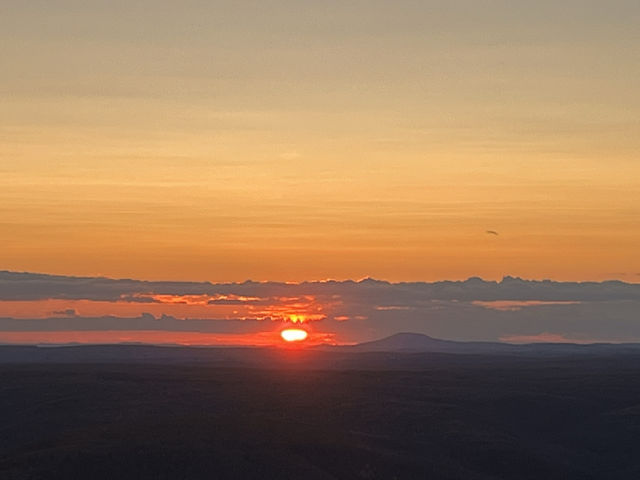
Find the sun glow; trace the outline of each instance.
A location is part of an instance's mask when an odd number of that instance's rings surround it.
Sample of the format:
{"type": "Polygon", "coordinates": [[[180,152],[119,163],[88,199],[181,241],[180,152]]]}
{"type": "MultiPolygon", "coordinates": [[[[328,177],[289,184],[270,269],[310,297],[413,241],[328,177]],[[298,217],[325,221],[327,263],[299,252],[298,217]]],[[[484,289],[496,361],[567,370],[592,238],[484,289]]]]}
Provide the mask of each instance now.
{"type": "Polygon", "coordinates": [[[304,323],[307,319],[305,315],[299,314],[292,314],[288,315],[288,320],[293,323],[304,323]]]}
{"type": "Polygon", "coordinates": [[[308,337],[308,333],[304,330],[300,329],[284,329],[280,334],[283,340],[287,342],[299,342],[304,340],[308,337]]]}

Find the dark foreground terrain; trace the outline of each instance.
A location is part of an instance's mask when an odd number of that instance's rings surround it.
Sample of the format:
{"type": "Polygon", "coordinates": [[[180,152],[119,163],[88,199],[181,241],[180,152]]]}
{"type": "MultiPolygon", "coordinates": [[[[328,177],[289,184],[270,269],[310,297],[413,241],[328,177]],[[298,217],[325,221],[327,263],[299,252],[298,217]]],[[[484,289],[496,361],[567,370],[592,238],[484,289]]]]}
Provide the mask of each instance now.
{"type": "Polygon", "coordinates": [[[321,359],[294,352],[273,351],[262,357],[262,368],[238,366],[233,363],[110,362],[90,363],[0,363],[0,479],[466,479],[640,479],[640,355],[585,356],[564,358],[430,354],[356,354],[337,369],[331,353],[318,353],[321,359]]]}

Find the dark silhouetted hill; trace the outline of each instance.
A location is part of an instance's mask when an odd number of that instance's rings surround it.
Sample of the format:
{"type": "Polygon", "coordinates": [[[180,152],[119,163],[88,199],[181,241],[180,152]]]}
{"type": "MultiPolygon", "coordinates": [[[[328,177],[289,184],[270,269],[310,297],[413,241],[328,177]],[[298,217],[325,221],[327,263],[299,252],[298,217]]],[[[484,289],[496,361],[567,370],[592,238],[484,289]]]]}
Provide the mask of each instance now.
{"type": "Polygon", "coordinates": [[[630,343],[615,344],[605,343],[584,344],[566,343],[548,343],[514,344],[495,342],[468,342],[437,339],[423,334],[403,332],[378,340],[345,347],[334,347],[342,351],[350,351],[355,353],[374,352],[423,353],[473,354],[520,355],[538,355],[595,354],[635,353],[640,353],[640,344],[630,343]]]}

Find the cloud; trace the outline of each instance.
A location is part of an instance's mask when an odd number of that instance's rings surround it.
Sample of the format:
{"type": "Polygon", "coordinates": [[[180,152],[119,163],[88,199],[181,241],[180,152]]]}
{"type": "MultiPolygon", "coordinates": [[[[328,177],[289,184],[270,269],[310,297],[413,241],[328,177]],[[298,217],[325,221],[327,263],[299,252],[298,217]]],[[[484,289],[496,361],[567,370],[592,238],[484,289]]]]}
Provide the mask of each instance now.
{"type": "Polygon", "coordinates": [[[64,309],[66,310],[53,311],[52,314],[56,316],[62,316],[73,317],[77,316],[77,311],[74,309],[64,309]]]}
{"type": "Polygon", "coordinates": [[[266,330],[264,320],[252,319],[177,319],[171,316],[164,315],[160,317],[156,317],[150,314],[143,314],[136,317],[119,317],[113,316],[91,317],[56,317],[33,319],[0,318],[0,331],[10,332],[17,331],[105,331],[109,330],[128,331],[157,331],[180,332],[221,333],[253,333],[266,330]]]}
{"type": "Polygon", "coordinates": [[[502,338],[534,336],[546,333],[574,337],[579,333],[591,339],[640,338],[640,323],[636,314],[640,309],[640,285],[618,281],[590,282],[564,282],[528,280],[508,276],[497,282],[474,277],[461,281],[391,283],[373,279],[292,283],[267,282],[220,283],[198,282],[151,282],[126,279],[121,280],[96,277],[69,277],[26,273],[0,272],[0,317],[0,331],[77,331],[120,330],[219,333],[254,332],[277,327],[283,322],[303,319],[307,326],[317,331],[335,333],[340,341],[364,341],[403,331],[423,333],[436,337],[461,340],[498,340],[502,338]],[[38,312],[55,312],[31,314],[29,307],[42,304],[38,312]],[[155,314],[139,315],[147,309],[155,314]]]}
{"type": "Polygon", "coordinates": [[[640,300],[640,284],[627,283],[615,280],[600,282],[557,282],[549,280],[526,280],[516,277],[506,276],[499,282],[473,277],[463,281],[411,282],[392,283],[368,278],[358,281],[322,281],[295,283],[246,281],[241,283],[179,282],[155,282],[125,279],[111,279],[99,277],[74,277],[0,271],[0,300],[81,299],[96,301],[164,302],[179,301],[185,303],[223,299],[259,302],[276,298],[335,297],[368,304],[413,306],[432,300],[485,301],[509,300],[556,301],[585,301],[640,300]]]}
{"type": "Polygon", "coordinates": [[[576,301],[542,301],[524,300],[526,301],[518,300],[499,300],[497,301],[473,301],[472,304],[481,306],[485,308],[503,311],[513,311],[532,306],[549,305],[563,305],[576,304],[581,303],[576,301]]]}

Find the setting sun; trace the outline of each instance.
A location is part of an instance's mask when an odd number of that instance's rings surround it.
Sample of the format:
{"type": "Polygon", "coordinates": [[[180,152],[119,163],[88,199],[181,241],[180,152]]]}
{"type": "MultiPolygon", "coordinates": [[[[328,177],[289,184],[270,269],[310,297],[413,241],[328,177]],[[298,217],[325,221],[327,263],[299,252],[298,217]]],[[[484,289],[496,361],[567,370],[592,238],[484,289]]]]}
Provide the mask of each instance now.
{"type": "Polygon", "coordinates": [[[304,340],[308,337],[308,333],[304,330],[300,329],[285,329],[280,334],[283,339],[288,342],[299,342],[304,340]]]}

